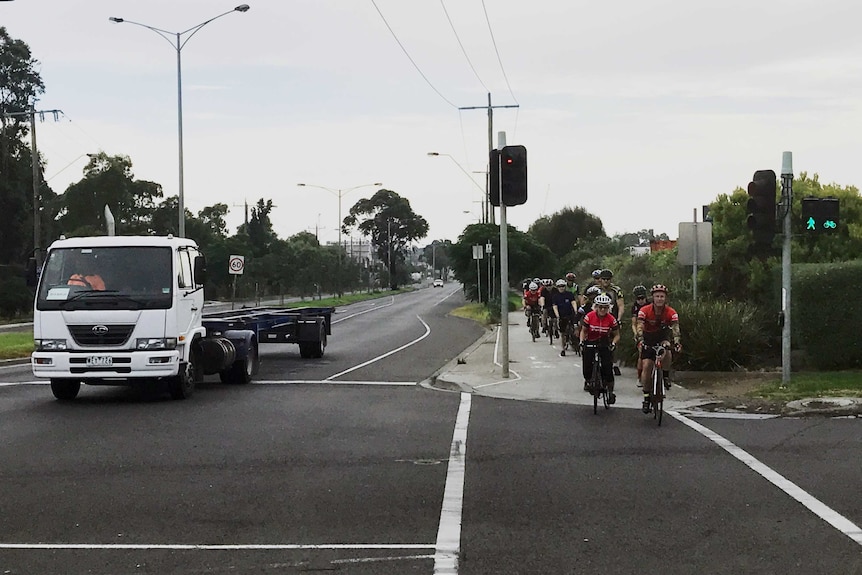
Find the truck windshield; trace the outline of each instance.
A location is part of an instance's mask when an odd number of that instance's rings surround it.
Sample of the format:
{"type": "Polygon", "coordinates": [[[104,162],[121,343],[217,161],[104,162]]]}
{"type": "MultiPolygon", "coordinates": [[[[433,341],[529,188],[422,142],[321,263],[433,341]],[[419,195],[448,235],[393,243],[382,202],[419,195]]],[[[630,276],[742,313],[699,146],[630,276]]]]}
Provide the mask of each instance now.
{"type": "Polygon", "coordinates": [[[43,267],[36,306],[40,310],[65,309],[170,309],[173,295],[172,252],[170,247],[124,246],[125,247],[61,248],[51,250],[43,267]]]}

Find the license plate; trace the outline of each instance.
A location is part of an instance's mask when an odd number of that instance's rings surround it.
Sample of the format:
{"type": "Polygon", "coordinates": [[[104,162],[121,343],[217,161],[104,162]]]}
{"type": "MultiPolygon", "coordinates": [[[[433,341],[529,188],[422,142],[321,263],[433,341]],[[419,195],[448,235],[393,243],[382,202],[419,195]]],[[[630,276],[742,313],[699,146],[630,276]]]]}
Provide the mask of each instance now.
{"type": "Polygon", "coordinates": [[[87,367],[99,367],[112,366],[112,356],[89,356],[87,359],[87,367]]]}

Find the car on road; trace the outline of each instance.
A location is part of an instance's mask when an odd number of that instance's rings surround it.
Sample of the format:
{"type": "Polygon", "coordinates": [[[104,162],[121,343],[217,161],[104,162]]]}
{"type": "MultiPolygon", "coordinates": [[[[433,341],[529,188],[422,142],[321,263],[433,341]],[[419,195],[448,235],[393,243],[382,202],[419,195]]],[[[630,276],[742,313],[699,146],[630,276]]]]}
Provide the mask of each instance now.
{"type": "Polygon", "coordinates": [[[442,288],[444,284],[442,279],[438,279],[435,279],[433,283],[433,287],[437,288],[438,287],[442,288]]]}

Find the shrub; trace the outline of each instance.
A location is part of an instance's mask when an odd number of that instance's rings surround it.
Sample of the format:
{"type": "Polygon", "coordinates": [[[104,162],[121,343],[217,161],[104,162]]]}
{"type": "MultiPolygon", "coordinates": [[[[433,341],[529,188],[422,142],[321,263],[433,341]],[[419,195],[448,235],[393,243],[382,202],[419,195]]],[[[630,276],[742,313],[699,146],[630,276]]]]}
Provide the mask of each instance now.
{"type": "Polygon", "coordinates": [[[8,318],[14,318],[27,314],[33,308],[33,292],[27,287],[23,278],[16,276],[12,276],[4,279],[0,280],[0,316],[8,318]]]}
{"type": "Polygon", "coordinates": [[[862,367],[862,358],[855,347],[858,340],[858,327],[862,321],[862,308],[852,295],[862,281],[862,261],[822,264],[794,264],[791,291],[791,340],[794,347],[802,350],[811,367],[830,370],[862,367]],[[831,298],[829,304],[822,303],[820,293],[847,294],[844,298],[831,298]]]}

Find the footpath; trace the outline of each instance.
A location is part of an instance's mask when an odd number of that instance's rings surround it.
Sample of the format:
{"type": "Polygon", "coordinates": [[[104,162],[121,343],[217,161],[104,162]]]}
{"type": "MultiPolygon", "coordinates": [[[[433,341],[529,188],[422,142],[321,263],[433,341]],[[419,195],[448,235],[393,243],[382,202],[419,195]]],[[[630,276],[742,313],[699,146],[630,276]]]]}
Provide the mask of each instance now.
{"type": "MultiPolygon", "coordinates": [[[[563,344],[557,338],[551,346],[546,336],[533,342],[521,310],[509,313],[509,377],[503,377],[499,326],[487,332],[461,355],[446,366],[431,380],[431,387],[506,399],[587,405],[592,406],[592,396],[583,390],[582,358],[569,348],[565,357],[559,356],[563,344]]],[[[817,413],[827,415],[862,415],[862,398],[811,398],[788,403],[780,411],[786,415],[801,415],[817,413]]],[[[690,414],[716,415],[715,398],[695,389],[687,389],[683,378],[669,390],[665,400],[665,409],[690,414]]],[[[643,399],[642,389],[637,386],[636,368],[621,367],[622,374],[615,377],[616,404],[611,408],[634,409],[640,411],[643,399]]],[[[744,409],[719,409],[720,412],[743,414],[744,409]]],[[[763,417],[775,417],[777,414],[759,414],[763,417]]]]}

